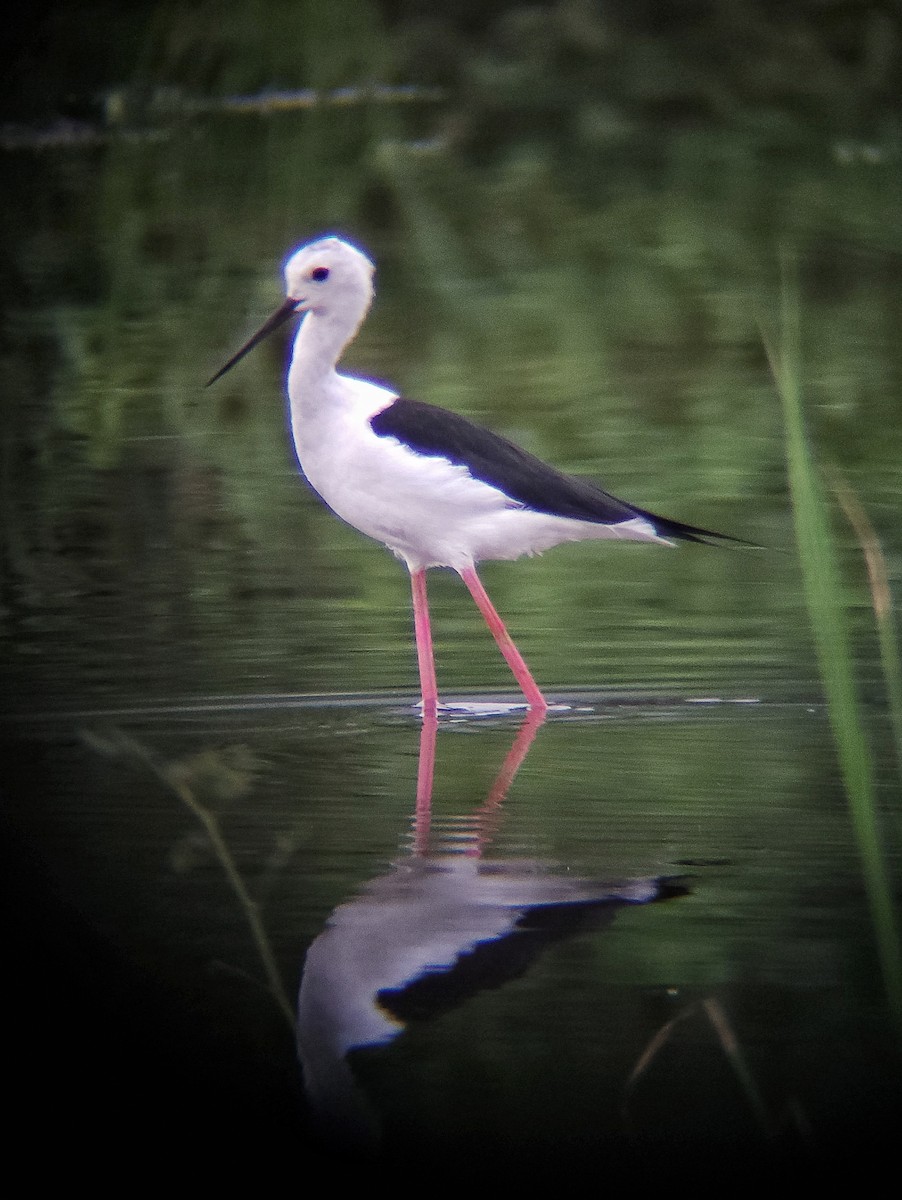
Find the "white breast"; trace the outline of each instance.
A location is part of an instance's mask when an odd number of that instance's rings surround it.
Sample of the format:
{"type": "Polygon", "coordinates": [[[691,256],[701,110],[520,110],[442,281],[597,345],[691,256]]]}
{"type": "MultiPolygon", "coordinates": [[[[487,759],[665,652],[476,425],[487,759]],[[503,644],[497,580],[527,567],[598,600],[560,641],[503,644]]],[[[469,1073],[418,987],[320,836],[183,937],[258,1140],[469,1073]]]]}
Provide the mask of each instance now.
{"type": "Polygon", "coordinates": [[[638,518],[609,526],[539,513],[523,508],[498,489],[472,477],[467,468],[439,457],[424,457],[392,437],[376,436],[369,420],[396,398],[396,393],[364,380],[337,375],[317,388],[317,404],[306,404],[300,389],[300,403],[292,403],[292,429],[300,466],[314,489],[337,515],[370,537],[380,540],[414,570],[441,565],[462,570],[483,559],[512,559],[541,552],[561,542],[601,538],[661,541],[648,522],[638,518]]]}

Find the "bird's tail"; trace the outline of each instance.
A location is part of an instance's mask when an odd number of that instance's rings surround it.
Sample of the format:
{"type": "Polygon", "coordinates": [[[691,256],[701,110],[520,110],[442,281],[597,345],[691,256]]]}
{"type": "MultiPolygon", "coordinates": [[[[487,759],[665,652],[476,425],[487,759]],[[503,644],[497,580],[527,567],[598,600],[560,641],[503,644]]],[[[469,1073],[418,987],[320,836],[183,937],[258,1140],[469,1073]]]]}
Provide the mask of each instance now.
{"type": "Polygon", "coordinates": [[[719,545],[727,543],[753,548],[762,548],[759,544],[743,539],[677,521],[640,509],[635,509],[636,513],[649,521],[658,535],[665,538],[671,538],[711,545],[719,545]]]}

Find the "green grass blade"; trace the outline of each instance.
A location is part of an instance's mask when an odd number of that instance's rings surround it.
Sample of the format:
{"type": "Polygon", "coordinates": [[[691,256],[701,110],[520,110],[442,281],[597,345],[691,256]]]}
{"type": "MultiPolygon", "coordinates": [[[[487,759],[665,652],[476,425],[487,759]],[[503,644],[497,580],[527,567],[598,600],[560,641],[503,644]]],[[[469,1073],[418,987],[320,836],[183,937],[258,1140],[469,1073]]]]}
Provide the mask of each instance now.
{"type": "Polygon", "coordinates": [[[902,773],[902,662],[894,626],[892,599],[886,562],[881,544],[864,508],[853,489],[837,472],[832,472],[830,483],[844,513],[852,527],[864,557],[878,637],[878,644],[889,704],[890,718],[896,746],[897,767],[902,773]]]}
{"type": "Polygon", "coordinates": [[[886,994],[898,1032],[902,1037],[902,950],[890,879],[879,828],[871,757],[855,683],[852,654],[847,630],[840,577],[825,499],[809,448],[802,407],[800,325],[798,299],[793,272],[787,264],[783,272],[781,316],[782,343],[779,361],[771,360],[784,412],[788,472],[803,582],[840,768],[848,798],[851,822],[859,853],[886,994]]]}

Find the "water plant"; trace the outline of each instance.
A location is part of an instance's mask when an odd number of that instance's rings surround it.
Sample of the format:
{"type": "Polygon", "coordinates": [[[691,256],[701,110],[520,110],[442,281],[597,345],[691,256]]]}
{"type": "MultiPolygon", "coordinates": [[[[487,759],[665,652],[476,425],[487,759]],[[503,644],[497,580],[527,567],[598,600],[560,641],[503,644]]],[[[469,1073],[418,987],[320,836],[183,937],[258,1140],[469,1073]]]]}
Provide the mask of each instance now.
{"type": "Polygon", "coordinates": [[[902,943],[876,797],[874,764],[856,681],[842,585],[826,495],[815,461],[805,421],[803,402],[803,363],[800,309],[793,257],[785,254],[782,271],[779,350],[764,341],[783,408],[787,465],[804,591],[841,774],[848,799],[850,819],[862,865],[862,871],[887,1000],[898,1035],[902,1039],[902,943]]]}

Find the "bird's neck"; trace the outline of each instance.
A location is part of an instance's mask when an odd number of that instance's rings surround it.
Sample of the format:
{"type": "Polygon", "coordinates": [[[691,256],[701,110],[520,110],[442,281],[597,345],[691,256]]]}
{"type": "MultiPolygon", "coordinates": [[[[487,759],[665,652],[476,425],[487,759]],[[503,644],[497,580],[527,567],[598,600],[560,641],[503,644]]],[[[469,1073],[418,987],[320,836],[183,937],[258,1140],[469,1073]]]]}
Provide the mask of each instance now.
{"type": "Polygon", "coordinates": [[[289,390],[292,396],[310,395],[315,389],[315,385],[334,372],[338,361],[344,349],[354,336],[365,314],[365,310],[357,314],[337,314],[312,310],[304,317],[295,338],[289,374],[289,390]]]}

